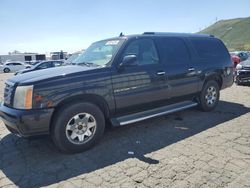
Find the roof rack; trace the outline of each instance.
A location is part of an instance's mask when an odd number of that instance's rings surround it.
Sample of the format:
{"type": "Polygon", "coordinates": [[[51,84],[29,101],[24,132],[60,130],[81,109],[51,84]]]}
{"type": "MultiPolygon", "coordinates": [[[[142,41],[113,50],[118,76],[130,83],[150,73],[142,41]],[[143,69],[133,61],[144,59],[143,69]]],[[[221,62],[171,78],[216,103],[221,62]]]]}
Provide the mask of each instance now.
{"type": "Polygon", "coordinates": [[[148,34],[152,35],[156,33],[154,32],[144,32],[143,35],[147,35],[148,34]]]}
{"type": "Polygon", "coordinates": [[[143,35],[158,35],[173,36],[184,36],[189,37],[187,36],[194,37],[214,37],[213,35],[205,34],[188,33],[180,33],[164,32],[144,32],[143,35]]]}

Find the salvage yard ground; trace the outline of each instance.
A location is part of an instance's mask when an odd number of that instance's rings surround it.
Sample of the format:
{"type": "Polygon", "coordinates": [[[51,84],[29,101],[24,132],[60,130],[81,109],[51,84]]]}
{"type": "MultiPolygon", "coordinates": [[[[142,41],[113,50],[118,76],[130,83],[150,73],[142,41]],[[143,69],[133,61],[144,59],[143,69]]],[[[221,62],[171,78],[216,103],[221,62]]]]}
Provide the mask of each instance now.
{"type": "MultiPolygon", "coordinates": [[[[34,139],[23,139],[9,133],[0,119],[0,187],[39,187],[43,186],[60,187],[162,187],[230,187],[234,188],[245,187],[250,187],[250,86],[234,86],[221,92],[221,101],[215,110],[207,113],[192,109],[166,116],[119,128],[108,128],[99,144],[91,150],[75,155],[67,155],[59,153],[55,148],[48,136],[34,139]]],[[[0,95],[2,100],[5,80],[14,74],[0,74],[0,95]]]]}

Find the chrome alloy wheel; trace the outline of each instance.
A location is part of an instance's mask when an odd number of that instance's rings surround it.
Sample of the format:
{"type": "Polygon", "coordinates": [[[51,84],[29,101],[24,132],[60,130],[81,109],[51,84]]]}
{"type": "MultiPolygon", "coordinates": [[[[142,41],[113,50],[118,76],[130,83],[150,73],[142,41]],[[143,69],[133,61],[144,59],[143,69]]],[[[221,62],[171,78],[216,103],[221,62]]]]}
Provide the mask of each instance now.
{"type": "Polygon", "coordinates": [[[74,144],[81,144],[85,143],[90,140],[91,137],[95,134],[96,128],[96,121],[94,117],[90,114],[86,113],[79,113],[71,118],[67,124],[66,129],[66,135],[69,141],[74,144]]]}
{"type": "Polygon", "coordinates": [[[217,92],[215,87],[214,86],[210,86],[207,90],[205,97],[206,103],[208,106],[212,106],[216,103],[217,99],[217,92]]]}

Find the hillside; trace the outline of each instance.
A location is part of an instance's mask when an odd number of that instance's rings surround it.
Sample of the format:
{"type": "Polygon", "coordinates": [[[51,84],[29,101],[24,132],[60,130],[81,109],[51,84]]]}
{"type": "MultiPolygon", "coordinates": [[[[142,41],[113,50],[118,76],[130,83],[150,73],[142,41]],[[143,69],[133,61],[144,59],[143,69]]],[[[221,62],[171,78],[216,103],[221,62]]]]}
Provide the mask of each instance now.
{"type": "Polygon", "coordinates": [[[213,35],[221,39],[225,43],[227,47],[230,51],[239,50],[246,50],[250,51],[250,17],[246,18],[240,18],[227,20],[223,20],[219,21],[203,30],[198,33],[200,33],[213,35]]]}

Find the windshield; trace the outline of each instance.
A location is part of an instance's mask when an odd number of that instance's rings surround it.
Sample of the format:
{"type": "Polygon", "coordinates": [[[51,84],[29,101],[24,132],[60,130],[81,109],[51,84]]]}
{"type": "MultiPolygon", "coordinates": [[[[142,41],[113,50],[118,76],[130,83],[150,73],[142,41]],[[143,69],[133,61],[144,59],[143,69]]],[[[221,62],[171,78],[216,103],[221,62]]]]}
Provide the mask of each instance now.
{"type": "Polygon", "coordinates": [[[125,40],[119,39],[115,39],[113,40],[109,40],[101,41],[93,43],[90,47],[86,49],[86,51],[77,57],[73,62],[74,64],[85,65],[92,65],[104,67],[108,64],[114,55],[118,48],[122,43],[125,40]]]}
{"type": "Polygon", "coordinates": [[[79,53],[75,53],[77,54],[72,54],[66,61],[66,65],[68,63],[69,64],[73,62],[74,62],[74,60],[81,54],[79,53]]]}

